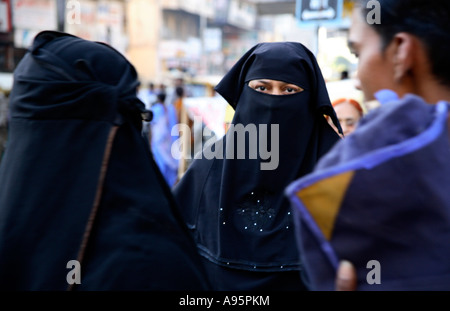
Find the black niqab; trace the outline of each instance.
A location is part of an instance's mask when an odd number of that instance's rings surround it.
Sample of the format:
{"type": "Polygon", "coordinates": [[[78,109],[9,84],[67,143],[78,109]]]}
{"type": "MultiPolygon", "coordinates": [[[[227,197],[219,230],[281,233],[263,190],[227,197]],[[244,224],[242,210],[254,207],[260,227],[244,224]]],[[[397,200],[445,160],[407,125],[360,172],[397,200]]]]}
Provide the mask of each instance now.
{"type": "MultiPolygon", "coordinates": [[[[339,140],[339,136],[328,124],[323,115],[330,115],[338,125],[337,118],[331,105],[322,75],[313,54],[300,43],[291,42],[259,43],[248,51],[225,76],[217,86],[216,91],[226,99],[235,109],[232,126],[224,138],[204,150],[202,160],[196,158],[173,191],[188,225],[192,230],[202,255],[211,262],[222,267],[255,272],[271,272],[298,271],[301,267],[296,245],[290,206],[284,194],[285,187],[297,178],[311,172],[317,160],[339,140]],[[269,79],[282,81],[300,86],[305,90],[297,94],[279,96],[262,93],[250,88],[247,84],[252,79],[269,79]],[[247,129],[256,135],[249,134],[243,145],[235,133],[238,127],[247,129]],[[243,147],[245,152],[245,158],[238,158],[243,147]]],[[[227,289],[254,289],[253,285],[249,288],[242,281],[236,282],[230,279],[229,284],[238,283],[227,289]]]]}
{"type": "Polygon", "coordinates": [[[13,87],[10,97],[10,115],[8,143],[0,167],[0,288],[6,290],[198,290],[210,288],[191,236],[181,219],[170,191],[153,161],[149,147],[141,135],[143,104],[136,96],[138,82],[136,70],[120,53],[105,44],[89,41],[64,33],[45,31],[37,35],[32,46],[15,70],[13,87]],[[81,267],[81,284],[74,283],[69,276],[74,266],[72,260],[77,260],[81,267]]]}

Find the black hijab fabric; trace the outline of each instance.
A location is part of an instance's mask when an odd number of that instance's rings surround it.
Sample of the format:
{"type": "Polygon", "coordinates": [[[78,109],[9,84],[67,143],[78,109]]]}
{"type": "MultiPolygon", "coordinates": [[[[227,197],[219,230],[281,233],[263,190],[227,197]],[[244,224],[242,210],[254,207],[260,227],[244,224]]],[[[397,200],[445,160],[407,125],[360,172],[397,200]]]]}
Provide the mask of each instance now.
{"type": "Polygon", "coordinates": [[[117,51],[102,43],[87,41],[68,34],[46,31],[37,35],[31,48],[19,64],[14,74],[14,82],[10,98],[10,117],[8,142],[0,168],[0,290],[209,290],[209,284],[191,236],[180,216],[170,191],[153,161],[149,147],[141,135],[143,104],[136,96],[136,89],[139,84],[134,67],[117,51]],[[73,284],[70,273],[75,266],[71,260],[78,260],[81,268],[81,284],[73,284]]]}
{"type": "Polygon", "coordinates": [[[284,194],[285,187],[297,178],[311,172],[317,160],[339,140],[339,136],[327,123],[324,114],[329,115],[339,124],[330,102],[323,77],[313,54],[300,43],[292,42],[259,43],[252,48],[237,62],[216,87],[216,91],[226,99],[235,109],[233,125],[224,138],[203,150],[203,158],[194,161],[173,191],[188,225],[193,232],[198,246],[213,277],[213,282],[219,285],[218,289],[232,290],[237,289],[277,289],[272,286],[279,274],[281,278],[288,273],[295,278],[294,283],[280,281],[278,289],[301,288],[300,273],[301,265],[297,251],[289,202],[284,194]],[[266,79],[279,80],[301,86],[305,91],[290,95],[273,95],[262,93],[250,88],[247,84],[252,79],[266,79]],[[245,139],[245,158],[237,158],[243,147],[235,133],[239,126],[247,129],[256,128],[256,139],[245,139]],[[269,147],[260,146],[264,139],[269,147]],[[273,152],[269,159],[264,151],[273,152]],[[247,274],[250,279],[242,279],[242,274],[247,274]],[[253,159],[252,152],[257,154],[253,159]]]}

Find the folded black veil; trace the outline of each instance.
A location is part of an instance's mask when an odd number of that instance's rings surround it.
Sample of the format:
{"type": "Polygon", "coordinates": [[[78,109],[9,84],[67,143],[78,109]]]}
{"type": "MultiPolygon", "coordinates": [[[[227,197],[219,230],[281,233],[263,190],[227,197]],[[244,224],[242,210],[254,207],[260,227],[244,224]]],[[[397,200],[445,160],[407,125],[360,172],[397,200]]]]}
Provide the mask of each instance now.
{"type": "Polygon", "coordinates": [[[0,288],[9,290],[205,290],[209,286],[190,235],[180,217],[170,192],[154,162],[148,145],[141,135],[142,114],[145,106],[135,95],[139,84],[135,68],[118,52],[106,44],[84,40],[65,33],[45,31],[37,35],[32,46],[15,70],[13,87],[10,97],[10,117],[8,142],[0,168],[0,288]],[[77,267],[81,268],[81,278],[77,279],[77,267]]]}

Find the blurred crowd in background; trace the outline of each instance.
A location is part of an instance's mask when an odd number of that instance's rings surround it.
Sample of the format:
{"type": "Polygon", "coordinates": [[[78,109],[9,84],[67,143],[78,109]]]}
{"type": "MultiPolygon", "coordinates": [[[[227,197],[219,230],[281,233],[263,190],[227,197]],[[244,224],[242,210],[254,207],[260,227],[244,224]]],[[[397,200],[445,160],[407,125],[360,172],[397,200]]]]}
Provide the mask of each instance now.
{"type": "Polygon", "coordinates": [[[191,0],[179,1],[133,0],[129,1],[113,0],[43,0],[39,1],[25,0],[0,0],[0,115],[0,152],[3,152],[7,133],[7,100],[12,82],[12,73],[37,33],[43,30],[55,30],[67,32],[85,39],[107,43],[126,56],[137,69],[141,83],[139,94],[150,108],[156,101],[157,92],[162,92],[166,95],[164,101],[166,105],[177,104],[177,123],[184,119],[192,128],[192,142],[191,155],[179,163],[181,173],[185,170],[196,149],[195,144],[207,140],[202,134],[205,126],[219,139],[224,133],[233,115],[233,109],[213,91],[216,84],[246,50],[258,42],[285,41],[301,42],[315,54],[326,81],[331,101],[343,98],[351,98],[361,103],[362,109],[366,110],[361,93],[355,87],[357,59],[347,48],[347,38],[353,1],[291,0],[191,0]],[[155,89],[151,91],[155,97],[146,97],[150,84],[155,89]],[[200,125],[194,122],[195,116],[202,121],[200,125]]]}

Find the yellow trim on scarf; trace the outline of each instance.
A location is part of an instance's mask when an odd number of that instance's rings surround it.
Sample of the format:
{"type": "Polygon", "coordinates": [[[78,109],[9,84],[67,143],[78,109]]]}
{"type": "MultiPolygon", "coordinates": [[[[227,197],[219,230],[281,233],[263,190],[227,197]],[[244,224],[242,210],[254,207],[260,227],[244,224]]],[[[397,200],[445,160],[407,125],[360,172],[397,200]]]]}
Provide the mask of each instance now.
{"type": "Polygon", "coordinates": [[[303,203],[315,221],[325,237],[329,241],[331,238],[334,227],[335,220],[345,194],[354,174],[354,171],[350,171],[321,180],[310,186],[299,190],[296,194],[303,203]]]}

